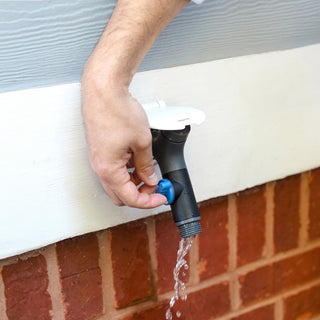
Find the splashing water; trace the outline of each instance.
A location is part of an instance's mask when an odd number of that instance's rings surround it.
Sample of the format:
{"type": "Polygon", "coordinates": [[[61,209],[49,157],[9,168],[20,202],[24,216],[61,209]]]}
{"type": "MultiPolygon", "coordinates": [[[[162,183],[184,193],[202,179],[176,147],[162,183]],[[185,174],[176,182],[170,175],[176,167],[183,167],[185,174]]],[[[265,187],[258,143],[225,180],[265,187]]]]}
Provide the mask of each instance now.
{"type": "MultiPolygon", "coordinates": [[[[175,282],[174,288],[175,292],[170,301],[169,307],[166,312],[166,320],[172,320],[172,314],[171,310],[176,302],[180,299],[184,302],[187,298],[187,294],[184,292],[185,288],[185,284],[179,277],[181,269],[188,270],[189,267],[186,260],[184,259],[191,247],[193,239],[196,237],[192,236],[188,238],[183,238],[180,240],[179,247],[177,254],[177,260],[176,265],[173,271],[173,275],[175,282]]],[[[181,312],[177,310],[176,315],[180,319],[181,312]]],[[[182,275],[185,276],[185,272],[182,272],[182,275]]]]}

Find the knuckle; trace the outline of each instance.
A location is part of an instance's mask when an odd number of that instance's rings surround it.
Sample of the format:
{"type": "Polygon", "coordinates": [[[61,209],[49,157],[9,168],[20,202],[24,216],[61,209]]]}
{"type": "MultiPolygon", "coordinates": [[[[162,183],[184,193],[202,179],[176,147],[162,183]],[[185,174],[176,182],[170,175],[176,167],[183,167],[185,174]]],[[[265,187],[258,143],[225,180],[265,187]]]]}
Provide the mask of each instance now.
{"type": "Polygon", "coordinates": [[[124,206],[123,202],[119,201],[121,200],[112,199],[113,204],[119,207],[124,206]]]}
{"type": "Polygon", "coordinates": [[[101,180],[106,181],[111,177],[112,177],[113,171],[110,166],[104,164],[100,162],[96,162],[92,164],[91,165],[93,171],[101,180]]]}
{"type": "Polygon", "coordinates": [[[136,208],[142,208],[140,209],[148,208],[149,200],[148,202],[149,198],[146,194],[137,193],[137,194],[129,196],[126,200],[125,203],[126,206],[136,208]]]}
{"type": "Polygon", "coordinates": [[[151,148],[152,142],[152,140],[151,135],[143,135],[138,139],[137,143],[137,147],[141,150],[146,150],[150,148],[151,148]]]}
{"type": "Polygon", "coordinates": [[[129,207],[136,208],[137,208],[137,197],[134,195],[129,195],[129,193],[126,197],[126,199],[123,199],[125,205],[129,207]]]}
{"type": "Polygon", "coordinates": [[[151,164],[146,164],[140,167],[139,169],[139,173],[152,174],[154,171],[153,163],[149,163],[151,164]]]}

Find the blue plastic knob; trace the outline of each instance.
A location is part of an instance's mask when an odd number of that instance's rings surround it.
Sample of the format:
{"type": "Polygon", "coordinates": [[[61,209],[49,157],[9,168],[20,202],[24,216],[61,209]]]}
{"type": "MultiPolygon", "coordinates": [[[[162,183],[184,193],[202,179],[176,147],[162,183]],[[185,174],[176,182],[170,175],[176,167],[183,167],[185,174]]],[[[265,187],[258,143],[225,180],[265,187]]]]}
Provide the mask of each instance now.
{"type": "Polygon", "coordinates": [[[172,184],[169,180],[165,179],[161,179],[158,184],[158,189],[157,187],[156,193],[159,193],[165,196],[166,197],[168,202],[167,201],[166,205],[170,205],[174,200],[174,189],[172,184]]]}

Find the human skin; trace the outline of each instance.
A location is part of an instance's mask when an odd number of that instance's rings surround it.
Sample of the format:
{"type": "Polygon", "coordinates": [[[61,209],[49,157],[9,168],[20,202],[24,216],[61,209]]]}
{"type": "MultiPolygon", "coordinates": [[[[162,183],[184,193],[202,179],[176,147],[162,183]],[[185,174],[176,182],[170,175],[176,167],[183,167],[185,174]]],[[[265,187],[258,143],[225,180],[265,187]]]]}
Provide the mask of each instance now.
{"type": "Polygon", "coordinates": [[[84,121],[89,156],[91,167],[100,180],[105,191],[114,203],[119,206],[124,205],[139,208],[152,208],[166,203],[166,198],[162,195],[154,193],[158,180],[154,168],[152,152],[152,138],[146,114],[139,102],[133,98],[129,92],[129,85],[141,62],[161,32],[178,13],[188,4],[190,0],[119,0],[109,22],[92,54],[88,60],[83,73],[82,82],[82,113],[84,121]],[[136,169],[131,173],[127,172],[128,166],[136,169]],[[142,181],[143,185],[138,189],[137,187],[142,181]]]}

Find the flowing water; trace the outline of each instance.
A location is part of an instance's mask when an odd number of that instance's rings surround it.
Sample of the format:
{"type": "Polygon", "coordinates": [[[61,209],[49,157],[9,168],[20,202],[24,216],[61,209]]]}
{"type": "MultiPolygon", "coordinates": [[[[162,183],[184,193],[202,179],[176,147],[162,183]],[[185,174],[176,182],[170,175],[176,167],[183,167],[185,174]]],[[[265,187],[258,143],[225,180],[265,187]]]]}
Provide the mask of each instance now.
{"type": "MultiPolygon", "coordinates": [[[[175,292],[170,301],[170,305],[166,312],[166,320],[172,320],[173,315],[171,310],[176,302],[180,299],[184,301],[187,299],[187,295],[185,292],[185,283],[179,278],[181,269],[187,270],[189,267],[185,258],[191,247],[192,242],[195,237],[196,236],[192,236],[188,238],[183,238],[180,240],[179,247],[177,254],[177,260],[176,265],[173,271],[173,275],[175,282],[174,288],[175,292]]],[[[181,316],[181,312],[177,310],[176,315],[178,318],[181,316]]],[[[184,273],[182,270],[182,276],[184,273]]]]}

